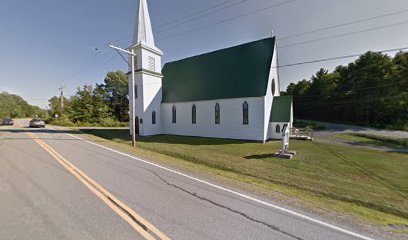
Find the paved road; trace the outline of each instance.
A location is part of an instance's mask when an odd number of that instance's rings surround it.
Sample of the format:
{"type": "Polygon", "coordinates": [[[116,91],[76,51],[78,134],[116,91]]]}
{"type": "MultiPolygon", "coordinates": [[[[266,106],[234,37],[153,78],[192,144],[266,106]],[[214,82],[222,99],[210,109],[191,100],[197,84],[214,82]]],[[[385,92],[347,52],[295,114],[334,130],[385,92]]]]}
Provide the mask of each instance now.
{"type": "Polygon", "coordinates": [[[388,137],[399,138],[404,138],[408,139],[408,131],[403,131],[384,129],[380,129],[367,127],[348,125],[323,122],[315,121],[303,120],[301,121],[311,122],[315,122],[324,126],[328,128],[325,130],[320,131],[316,132],[316,134],[325,133],[357,133],[370,134],[388,137]]]}
{"type": "Polygon", "coordinates": [[[333,144],[350,147],[355,147],[375,150],[379,150],[389,152],[408,153],[408,149],[402,147],[400,148],[395,148],[384,146],[380,146],[361,144],[356,144],[355,142],[340,138],[335,135],[345,133],[355,133],[375,135],[387,137],[408,139],[408,131],[402,131],[372,128],[348,125],[322,122],[315,121],[303,120],[309,122],[315,122],[322,125],[326,127],[327,129],[314,132],[314,140],[326,143],[333,144]]]}
{"type": "MultiPolygon", "coordinates": [[[[32,134],[26,129],[2,129],[0,133],[0,239],[145,239],[126,219],[133,215],[134,224],[141,221],[133,212],[155,227],[167,237],[173,239],[320,239],[363,239],[326,225],[313,219],[305,219],[304,215],[295,215],[284,209],[277,209],[270,200],[256,198],[252,199],[246,195],[240,196],[233,192],[179,174],[97,146],[61,132],[48,129],[30,130],[32,134]],[[94,183],[99,183],[104,190],[99,191],[94,183]],[[90,179],[80,180],[83,173],[90,179]],[[97,193],[107,190],[110,195],[97,193]],[[119,200],[112,205],[114,196],[119,200]],[[106,195],[112,201],[109,205],[106,195]],[[116,209],[122,209],[121,215],[116,209]],[[121,204],[130,208],[126,210],[121,204]]],[[[153,233],[149,226],[148,232],[153,233]]]]}

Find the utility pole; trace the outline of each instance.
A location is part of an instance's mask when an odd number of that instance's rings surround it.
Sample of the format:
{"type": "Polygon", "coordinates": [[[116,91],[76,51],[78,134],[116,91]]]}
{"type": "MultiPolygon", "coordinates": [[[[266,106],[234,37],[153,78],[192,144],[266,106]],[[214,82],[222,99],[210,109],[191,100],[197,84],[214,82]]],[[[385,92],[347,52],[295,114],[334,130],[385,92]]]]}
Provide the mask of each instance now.
{"type": "Polygon", "coordinates": [[[61,112],[61,114],[64,108],[64,88],[65,88],[62,84],[60,88],[59,86],[60,94],[61,92],[60,97],[61,112]]]}
{"type": "Polygon", "coordinates": [[[136,106],[135,97],[135,58],[136,54],[135,54],[133,49],[130,51],[123,49],[119,47],[115,46],[112,43],[108,46],[119,51],[129,54],[131,57],[131,97],[130,104],[132,107],[131,111],[132,127],[131,126],[132,132],[132,146],[135,147],[136,145],[136,133],[135,126],[136,128],[135,117],[136,106]]]}

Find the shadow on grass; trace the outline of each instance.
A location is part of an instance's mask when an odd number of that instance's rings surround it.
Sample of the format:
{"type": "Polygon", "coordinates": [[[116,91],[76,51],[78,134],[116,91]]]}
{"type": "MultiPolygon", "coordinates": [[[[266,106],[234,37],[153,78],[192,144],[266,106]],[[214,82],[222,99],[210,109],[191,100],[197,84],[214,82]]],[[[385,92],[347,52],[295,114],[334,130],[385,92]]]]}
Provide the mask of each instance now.
{"type": "Polygon", "coordinates": [[[275,154],[261,154],[259,155],[252,155],[244,157],[244,158],[249,160],[260,159],[268,159],[275,158],[275,154]]]}
{"type": "MultiPolygon", "coordinates": [[[[213,138],[191,137],[186,136],[166,135],[156,135],[154,136],[137,136],[136,140],[142,143],[158,143],[173,144],[192,145],[196,146],[205,145],[219,145],[234,144],[257,143],[253,141],[236,140],[222,139],[213,138]]],[[[121,142],[126,142],[131,141],[131,137],[129,133],[129,129],[85,129],[83,128],[79,130],[84,133],[89,134],[109,140],[121,142]]]]}

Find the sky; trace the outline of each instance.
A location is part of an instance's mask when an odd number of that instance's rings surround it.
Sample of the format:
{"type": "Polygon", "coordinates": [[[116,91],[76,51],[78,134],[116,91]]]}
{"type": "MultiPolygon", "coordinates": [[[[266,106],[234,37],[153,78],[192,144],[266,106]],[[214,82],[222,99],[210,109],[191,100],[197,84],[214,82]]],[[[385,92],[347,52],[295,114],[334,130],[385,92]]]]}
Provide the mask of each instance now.
{"type": "MultiPolygon", "coordinates": [[[[180,59],[269,37],[273,34],[278,38],[279,65],[284,65],[314,60],[388,49],[408,47],[408,0],[402,0],[217,0],[148,0],[149,9],[157,47],[164,52],[163,63],[180,59]],[[317,30],[351,22],[355,23],[319,31],[317,30]],[[310,33],[288,38],[287,37],[306,32],[310,33]]],[[[109,71],[127,70],[127,63],[114,51],[106,46],[111,42],[125,48],[131,45],[136,15],[137,0],[108,1],[104,0],[1,0],[0,15],[0,92],[6,91],[21,96],[31,104],[46,108],[49,99],[58,94],[58,87],[63,85],[67,96],[74,94],[78,86],[101,83],[109,71]]],[[[338,60],[280,68],[281,90],[285,90],[288,84],[309,78],[321,68],[332,70],[339,65],[348,63],[356,59],[350,58],[338,60]]]]}

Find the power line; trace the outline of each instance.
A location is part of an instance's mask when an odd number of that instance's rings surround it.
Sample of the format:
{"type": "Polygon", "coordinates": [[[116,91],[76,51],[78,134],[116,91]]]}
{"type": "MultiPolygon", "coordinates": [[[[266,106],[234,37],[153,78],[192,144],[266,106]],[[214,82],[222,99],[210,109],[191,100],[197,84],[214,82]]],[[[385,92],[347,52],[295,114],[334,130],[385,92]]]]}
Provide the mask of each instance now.
{"type": "MultiPolygon", "coordinates": [[[[153,30],[160,29],[160,28],[180,21],[194,16],[208,11],[213,9],[217,10],[208,13],[202,16],[207,16],[220,11],[220,10],[228,8],[242,3],[249,0],[241,0],[240,2],[231,4],[223,7],[220,9],[216,9],[217,8],[232,2],[236,1],[238,0],[229,0],[231,1],[226,1],[209,7],[205,9],[192,13],[183,17],[172,20],[166,23],[160,25],[154,28],[153,30]]],[[[132,35],[126,35],[126,37],[114,41],[110,41],[116,43],[124,40],[128,40],[132,35]]],[[[168,30],[179,26],[180,25],[176,25],[171,27],[170,27],[163,30],[158,30],[154,32],[156,33],[162,32],[168,30]]],[[[182,25],[188,22],[192,22],[194,20],[201,18],[199,15],[199,17],[188,20],[179,24],[182,25]]]]}
{"type": "Polygon", "coordinates": [[[130,63],[128,62],[122,54],[123,53],[119,52],[119,50],[115,48],[116,51],[128,65],[130,68],[132,67],[130,63]]]}
{"type": "Polygon", "coordinates": [[[397,26],[408,24],[408,21],[402,21],[404,22],[400,22],[392,24],[379,27],[372,28],[366,29],[361,30],[347,33],[330,36],[306,41],[280,46],[280,48],[285,48],[294,46],[301,45],[314,42],[331,39],[341,37],[357,34],[367,32],[383,29],[392,27],[397,26]]]}
{"type": "Polygon", "coordinates": [[[166,23],[161,24],[156,27],[156,28],[160,28],[182,20],[187,19],[194,16],[207,11],[229,3],[232,2],[237,1],[235,0],[228,0],[230,1],[225,1],[214,5],[202,10],[200,10],[196,12],[190,14],[176,19],[171,20],[166,23]]]}
{"type": "MultiPolygon", "coordinates": [[[[344,59],[358,57],[364,54],[365,53],[359,53],[361,54],[356,54],[341,56],[337,57],[327,58],[309,61],[300,62],[296,63],[287,64],[278,66],[272,68],[280,68],[296,66],[301,65],[316,63],[330,61],[344,59]]],[[[404,47],[402,48],[397,48],[384,50],[380,51],[376,51],[376,53],[383,53],[400,51],[407,50],[408,48],[408,47],[404,47]]]]}
{"type": "Polygon", "coordinates": [[[186,21],[182,22],[178,24],[161,30],[156,31],[155,33],[159,33],[167,31],[171,29],[179,27],[183,25],[194,21],[213,14],[222,10],[233,7],[234,6],[241,4],[248,1],[249,0],[241,0],[241,1],[231,4],[215,10],[203,15],[195,17],[186,21]]]}
{"type": "MultiPolygon", "coordinates": [[[[361,91],[385,86],[394,85],[396,84],[408,82],[407,80],[403,80],[399,81],[390,83],[383,84],[379,84],[368,87],[352,89],[352,90],[347,91],[347,93],[352,93],[361,91]]],[[[294,98],[310,98],[321,97],[325,97],[325,95],[320,94],[318,95],[314,95],[298,96],[294,96],[294,98]]],[[[344,84],[342,85],[337,85],[337,87],[340,86],[344,86],[344,84]]]]}
{"type": "MultiPolygon", "coordinates": [[[[310,31],[302,32],[290,35],[285,37],[279,38],[276,40],[285,40],[291,38],[309,34],[336,28],[369,21],[382,18],[396,15],[408,12],[408,9],[405,9],[398,11],[379,15],[363,19],[353,21],[339,24],[326,27],[310,31]]],[[[166,37],[157,40],[159,41],[175,37],[206,28],[236,19],[242,17],[246,16],[266,10],[277,6],[270,6],[265,8],[253,11],[237,16],[227,19],[221,21],[216,23],[189,30],[188,31],[166,37]]],[[[355,32],[331,36],[324,38],[316,39],[300,43],[290,44],[290,46],[294,46],[304,44],[311,42],[317,41],[350,35],[364,32],[377,30],[379,29],[391,27],[397,25],[401,25],[405,23],[398,23],[394,25],[394,24],[372,29],[367,29],[355,32]]],[[[165,31],[172,28],[178,27],[178,25],[165,29],[157,32],[165,31]]],[[[187,16],[179,19],[184,19],[195,15],[196,13],[187,16]]],[[[277,4],[280,5],[290,3],[290,1],[277,4]]],[[[239,2],[232,5],[240,4],[246,0],[239,2]]],[[[289,45],[283,46],[281,47],[284,48],[289,47],[289,45]]],[[[126,39],[120,39],[115,42],[121,41],[126,39]]],[[[206,9],[203,10],[198,12],[205,12],[206,9]]],[[[214,11],[214,13],[219,11],[221,9],[214,11]]],[[[228,1],[224,4],[231,2],[233,1],[228,1]]],[[[132,41],[128,41],[125,43],[129,43],[132,41]]],[[[231,6],[229,5],[223,8],[231,6]]],[[[201,18],[202,16],[197,17],[201,18]]]]}
{"type": "Polygon", "coordinates": [[[404,9],[399,11],[388,13],[371,17],[353,21],[348,22],[330,26],[313,30],[299,33],[294,34],[290,35],[280,38],[277,39],[280,40],[285,40],[287,39],[296,37],[310,34],[322,31],[324,31],[332,29],[341,27],[369,21],[378,19],[391,16],[397,15],[408,12],[408,9],[404,9]]]}
{"type": "Polygon", "coordinates": [[[110,54],[112,52],[104,52],[101,56],[100,58],[99,56],[97,60],[93,59],[90,61],[76,72],[69,77],[63,79],[62,82],[64,82],[73,78],[80,74],[84,71],[92,67],[98,63],[100,61],[110,54]]]}
{"type": "Polygon", "coordinates": [[[76,75],[75,75],[69,79],[77,78],[81,78],[85,75],[92,71],[93,69],[97,69],[104,66],[111,61],[117,56],[111,53],[113,53],[113,51],[112,51],[108,53],[104,56],[105,59],[103,61],[102,58],[96,62],[93,63],[93,64],[86,68],[83,69],[87,71],[78,72],[81,73],[76,75]],[[105,58],[106,57],[110,55],[112,55],[110,58],[105,58]]]}
{"type": "Polygon", "coordinates": [[[172,38],[196,31],[206,28],[221,24],[227,22],[240,18],[244,17],[258,13],[271,9],[278,7],[297,1],[298,0],[290,0],[279,3],[271,5],[257,10],[252,11],[239,15],[229,18],[223,20],[215,23],[196,28],[177,34],[172,35],[162,38],[158,39],[158,41],[162,41],[163,40],[172,38]]]}

